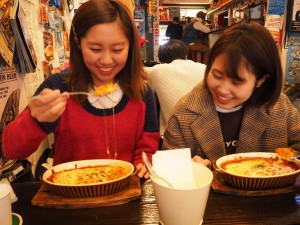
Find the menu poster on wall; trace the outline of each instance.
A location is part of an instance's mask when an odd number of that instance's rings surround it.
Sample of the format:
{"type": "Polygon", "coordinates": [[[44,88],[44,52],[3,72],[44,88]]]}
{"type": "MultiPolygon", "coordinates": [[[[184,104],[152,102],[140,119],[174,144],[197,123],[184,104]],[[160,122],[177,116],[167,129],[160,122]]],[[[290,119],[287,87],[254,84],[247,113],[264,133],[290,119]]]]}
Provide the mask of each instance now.
{"type": "Polygon", "coordinates": [[[291,27],[291,31],[298,31],[299,33],[300,29],[300,0],[294,0],[293,8],[292,9],[291,22],[292,26],[291,27]]]}
{"type": "Polygon", "coordinates": [[[168,12],[168,8],[165,8],[159,7],[159,20],[161,21],[165,21],[169,20],[168,12]]]}
{"type": "Polygon", "coordinates": [[[273,38],[276,43],[280,43],[281,41],[281,33],[283,21],[281,16],[279,15],[273,15],[267,14],[266,17],[265,22],[265,26],[269,31],[271,34],[273,38]]]}
{"type": "Polygon", "coordinates": [[[0,115],[1,120],[0,121],[0,150],[2,150],[2,134],[3,130],[11,121],[15,119],[22,110],[24,110],[27,104],[25,89],[24,83],[21,76],[16,71],[14,67],[9,67],[0,71],[0,115]]]}
{"type": "Polygon", "coordinates": [[[268,14],[277,15],[284,15],[285,8],[286,4],[286,0],[269,0],[268,3],[268,12],[267,12],[268,14]]]}
{"type": "Polygon", "coordinates": [[[178,7],[169,7],[169,20],[173,20],[174,17],[178,17],[180,20],[180,8],[178,7]]]}
{"type": "Polygon", "coordinates": [[[15,40],[10,23],[10,15],[13,8],[14,1],[12,0],[0,0],[0,68],[3,67],[8,67],[12,65],[14,48],[15,48],[15,40]]]}
{"type": "Polygon", "coordinates": [[[295,42],[294,44],[289,46],[288,49],[287,59],[286,66],[286,78],[287,82],[292,84],[296,83],[300,83],[300,42],[295,42]]]}

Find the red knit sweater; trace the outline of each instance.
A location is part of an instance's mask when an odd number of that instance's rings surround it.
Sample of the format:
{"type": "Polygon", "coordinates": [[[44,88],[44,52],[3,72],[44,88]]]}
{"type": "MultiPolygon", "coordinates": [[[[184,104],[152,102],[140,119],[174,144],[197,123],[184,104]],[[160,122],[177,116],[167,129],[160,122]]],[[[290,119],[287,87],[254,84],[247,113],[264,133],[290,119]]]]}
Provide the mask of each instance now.
{"type": "Polygon", "coordinates": [[[112,115],[112,109],[96,109],[88,103],[83,107],[73,99],[69,98],[65,111],[58,122],[51,124],[49,131],[49,124],[39,124],[31,117],[29,109],[24,110],[17,119],[12,122],[4,129],[3,136],[3,151],[5,156],[12,159],[21,159],[30,156],[38,147],[42,140],[46,137],[49,132],[53,131],[55,139],[54,148],[55,146],[54,165],[70,161],[88,159],[115,158],[115,150],[117,153],[117,159],[128,161],[136,165],[142,161],[141,154],[143,150],[151,157],[156,151],[158,147],[159,137],[158,126],[156,118],[156,112],[152,105],[146,105],[144,100],[139,101],[130,99],[123,97],[120,103],[116,106],[114,115],[112,115]],[[107,145],[110,150],[110,155],[107,154],[107,145]]]}

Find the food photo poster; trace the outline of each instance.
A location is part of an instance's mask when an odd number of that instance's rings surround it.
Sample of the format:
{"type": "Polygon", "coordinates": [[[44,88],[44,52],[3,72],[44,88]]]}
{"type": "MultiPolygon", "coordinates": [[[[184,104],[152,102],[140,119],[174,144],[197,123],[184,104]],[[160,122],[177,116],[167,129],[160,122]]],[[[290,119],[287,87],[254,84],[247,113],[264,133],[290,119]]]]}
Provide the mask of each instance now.
{"type": "Polygon", "coordinates": [[[24,83],[23,79],[25,75],[21,75],[17,73],[14,67],[7,67],[7,68],[0,70],[0,114],[1,118],[0,123],[0,156],[2,153],[2,133],[4,128],[13,120],[17,117],[20,112],[24,110],[27,105],[27,100],[24,83]]]}

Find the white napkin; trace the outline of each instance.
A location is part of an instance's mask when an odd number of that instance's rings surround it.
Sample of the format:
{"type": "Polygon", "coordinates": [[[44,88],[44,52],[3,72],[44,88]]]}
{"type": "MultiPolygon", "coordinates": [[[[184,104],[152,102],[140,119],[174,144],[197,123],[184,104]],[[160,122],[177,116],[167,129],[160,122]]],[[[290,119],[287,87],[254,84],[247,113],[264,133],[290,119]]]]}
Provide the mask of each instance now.
{"type": "Polygon", "coordinates": [[[1,185],[2,184],[6,184],[10,186],[11,188],[10,195],[11,203],[13,203],[17,201],[18,199],[13,190],[10,183],[7,178],[4,178],[0,180],[1,185]]]}
{"type": "Polygon", "coordinates": [[[196,185],[193,171],[193,167],[191,157],[191,152],[189,148],[179,149],[162,151],[158,151],[152,156],[152,160],[153,168],[158,175],[164,178],[171,183],[172,186],[177,189],[187,189],[194,188],[196,185]]]}

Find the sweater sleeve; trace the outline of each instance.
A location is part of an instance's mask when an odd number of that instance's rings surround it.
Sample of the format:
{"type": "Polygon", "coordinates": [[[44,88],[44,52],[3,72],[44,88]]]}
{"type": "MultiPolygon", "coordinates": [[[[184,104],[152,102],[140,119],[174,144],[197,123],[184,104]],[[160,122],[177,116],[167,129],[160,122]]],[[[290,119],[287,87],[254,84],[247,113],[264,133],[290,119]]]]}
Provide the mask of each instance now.
{"type": "Polygon", "coordinates": [[[2,136],[2,144],[3,152],[5,156],[11,159],[24,159],[28,157],[35,152],[38,147],[43,139],[46,138],[47,134],[46,132],[42,130],[35,120],[31,117],[29,108],[27,108],[13,121],[7,125],[4,129],[2,136]]]}
{"type": "Polygon", "coordinates": [[[135,166],[140,163],[142,163],[142,152],[144,151],[152,161],[152,155],[157,151],[159,143],[159,139],[160,137],[158,125],[157,108],[153,90],[148,86],[147,92],[146,93],[143,98],[143,100],[146,106],[145,117],[145,121],[143,130],[142,135],[138,141],[137,144],[137,148],[135,152],[134,157],[133,163],[135,166]]]}
{"type": "MultiPolygon", "coordinates": [[[[52,75],[41,84],[36,91],[34,95],[38,95],[44,88],[46,88],[54,90],[58,89],[61,92],[67,91],[67,85],[65,81],[68,71],[68,69],[64,70],[60,73],[52,75]]],[[[52,123],[44,122],[37,122],[40,127],[46,132],[49,133],[53,132],[55,128],[58,124],[59,123],[59,119],[58,119],[52,123]]]]}
{"type": "Polygon", "coordinates": [[[205,33],[208,33],[212,30],[210,28],[205,25],[201,22],[195,22],[193,25],[195,29],[205,33]]]}
{"type": "Polygon", "coordinates": [[[66,78],[68,73],[68,69],[67,69],[65,70],[64,70],[60,73],[54,74],[50,76],[43,82],[42,83],[37,89],[34,95],[38,95],[44,88],[48,88],[54,90],[58,89],[61,92],[67,91],[67,85],[65,81],[66,78]]]}
{"type": "MultiPolygon", "coordinates": [[[[59,121],[59,119],[53,123],[39,123],[31,116],[30,109],[26,108],[18,117],[7,125],[4,129],[2,136],[2,144],[3,152],[5,156],[11,159],[23,159],[29,157],[38,147],[44,138],[46,138],[47,134],[53,131],[57,125],[59,121]]],[[[61,92],[66,91],[66,85],[64,81],[67,74],[68,70],[64,70],[64,71],[58,74],[52,75],[48,78],[39,86],[34,95],[38,95],[44,88],[55,89],[59,89],[61,92]]]]}

